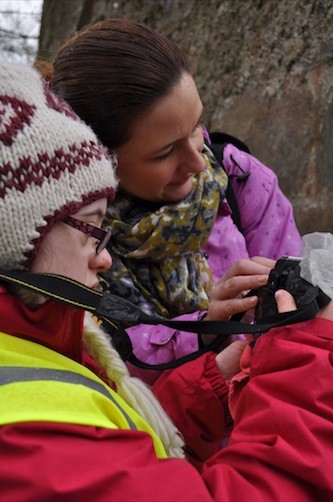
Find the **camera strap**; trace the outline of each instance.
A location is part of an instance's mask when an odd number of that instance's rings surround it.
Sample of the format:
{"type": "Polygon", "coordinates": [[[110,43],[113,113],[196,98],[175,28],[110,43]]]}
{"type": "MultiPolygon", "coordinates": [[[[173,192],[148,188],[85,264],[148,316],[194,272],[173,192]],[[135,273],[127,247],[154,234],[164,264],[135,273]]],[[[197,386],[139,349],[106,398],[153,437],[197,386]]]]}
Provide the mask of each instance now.
{"type": "MultiPolygon", "coordinates": [[[[112,339],[114,346],[118,351],[123,360],[145,369],[162,370],[173,368],[196,358],[207,351],[217,351],[223,341],[232,334],[252,334],[255,339],[272,328],[304,321],[312,319],[324,304],[313,297],[308,304],[297,310],[280,314],[275,314],[261,319],[254,324],[248,324],[237,320],[219,321],[191,321],[173,320],[145,314],[136,306],[127,300],[108,292],[102,292],[89,288],[74,280],[55,274],[36,274],[20,271],[9,272],[0,270],[0,281],[8,282],[20,286],[78,309],[89,311],[101,321],[104,329],[108,332],[112,339]],[[132,343],[127,333],[122,327],[117,325],[116,321],[122,321],[133,324],[139,324],[164,325],[173,329],[205,335],[217,335],[215,340],[206,346],[193,353],[168,363],[151,365],[137,359],[132,350],[132,343]]],[[[327,297],[325,305],[331,300],[327,297]]],[[[318,288],[318,298],[321,290],[318,288]]]]}

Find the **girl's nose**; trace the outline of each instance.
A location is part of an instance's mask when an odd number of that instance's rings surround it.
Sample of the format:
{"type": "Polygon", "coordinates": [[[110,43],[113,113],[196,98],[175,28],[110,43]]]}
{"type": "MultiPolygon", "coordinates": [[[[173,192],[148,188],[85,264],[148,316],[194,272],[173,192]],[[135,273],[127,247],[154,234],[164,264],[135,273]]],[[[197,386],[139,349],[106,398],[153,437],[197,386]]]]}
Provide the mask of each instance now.
{"type": "Polygon", "coordinates": [[[106,272],[111,268],[112,262],[112,258],[110,254],[106,248],[99,254],[94,253],[91,258],[90,261],[90,268],[97,270],[98,273],[102,273],[106,272]]]}

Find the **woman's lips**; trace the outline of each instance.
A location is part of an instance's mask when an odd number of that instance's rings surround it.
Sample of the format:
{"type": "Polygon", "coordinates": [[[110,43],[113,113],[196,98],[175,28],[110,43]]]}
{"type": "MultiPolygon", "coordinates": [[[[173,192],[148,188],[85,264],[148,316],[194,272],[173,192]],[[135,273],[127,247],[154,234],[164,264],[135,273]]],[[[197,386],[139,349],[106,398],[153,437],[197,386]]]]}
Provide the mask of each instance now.
{"type": "Polygon", "coordinates": [[[170,185],[180,185],[184,184],[191,178],[192,178],[193,175],[191,175],[184,178],[181,180],[174,182],[170,183],[170,185]]]}

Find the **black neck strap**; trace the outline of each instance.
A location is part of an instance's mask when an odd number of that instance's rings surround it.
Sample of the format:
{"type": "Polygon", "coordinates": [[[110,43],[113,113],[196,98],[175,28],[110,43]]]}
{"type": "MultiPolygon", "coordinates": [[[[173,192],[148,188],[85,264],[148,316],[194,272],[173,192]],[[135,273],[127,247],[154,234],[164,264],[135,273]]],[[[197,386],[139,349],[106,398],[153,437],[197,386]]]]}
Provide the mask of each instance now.
{"type": "Polygon", "coordinates": [[[172,368],[189,361],[210,350],[216,351],[224,339],[233,334],[253,334],[255,338],[275,327],[291,324],[308,320],[314,317],[320,308],[316,300],[296,311],[273,315],[262,319],[254,324],[248,324],[236,321],[186,321],[165,319],[157,316],[149,316],[127,300],[108,292],[103,293],[89,288],[74,280],[54,274],[33,274],[26,272],[14,272],[0,271],[0,281],[8,282],[26,288],[39,294],[61,302],[81,310],[86,310],[90,312],[101,320],[105,329],[111,336],[115,347],[121,355],[122,359],[142,368],[156,370],[162,370],[172,368]],[[156,325],[161,324],[173,329],[206,335],[217,335],[216,339],[205,347],[189,355],[172,362],[158,365],[150,365],[137,359],[132,351],[132,344],[125,330],[116,324],[117,320],[137,324],[141,323],[156,325]]]}

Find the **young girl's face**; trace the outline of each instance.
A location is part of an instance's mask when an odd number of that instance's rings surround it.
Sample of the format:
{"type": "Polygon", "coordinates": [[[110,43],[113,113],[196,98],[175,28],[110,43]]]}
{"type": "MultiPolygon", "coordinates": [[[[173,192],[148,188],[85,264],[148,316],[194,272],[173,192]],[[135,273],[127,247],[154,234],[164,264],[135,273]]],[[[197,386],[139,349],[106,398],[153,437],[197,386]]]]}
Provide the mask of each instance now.
{"type": "MultiPolygon", "coordinates": [[[[36,273],[50,273],[62,275],[75,280],[91,288],[96,288],[99,283],[98,274],[107,271],[111,266],[112,263],[111,256],[105,248],[100,254],[96,254],[96,239],[83,233],[77,229],[72,227],[61,221],[58,221],[47,234],[42,242],[30,271],[36,273]]],[[[107,203],[107,199],[103,198],[81,208],[73,217],[78,220],[100,228],[106,211],[107,203]]]]}
{"type": "Polygon", "coordinates": [[[162,202],[171,202],[181,200],[189,194],[192,188],[192,181],[194,174],[199,173],[205,169],[205,163],[201,154],[203,147],[203,136],[200,124],[203,106],[193,79],[189,74],[185,73],[179,83],[175,85],[170,93],[158,100],[151,110],[141,116],[134,122],[130,139],[117,150],[119,164],[117,171],[121,187],[126,191],[144,200],[162,202]]]}

